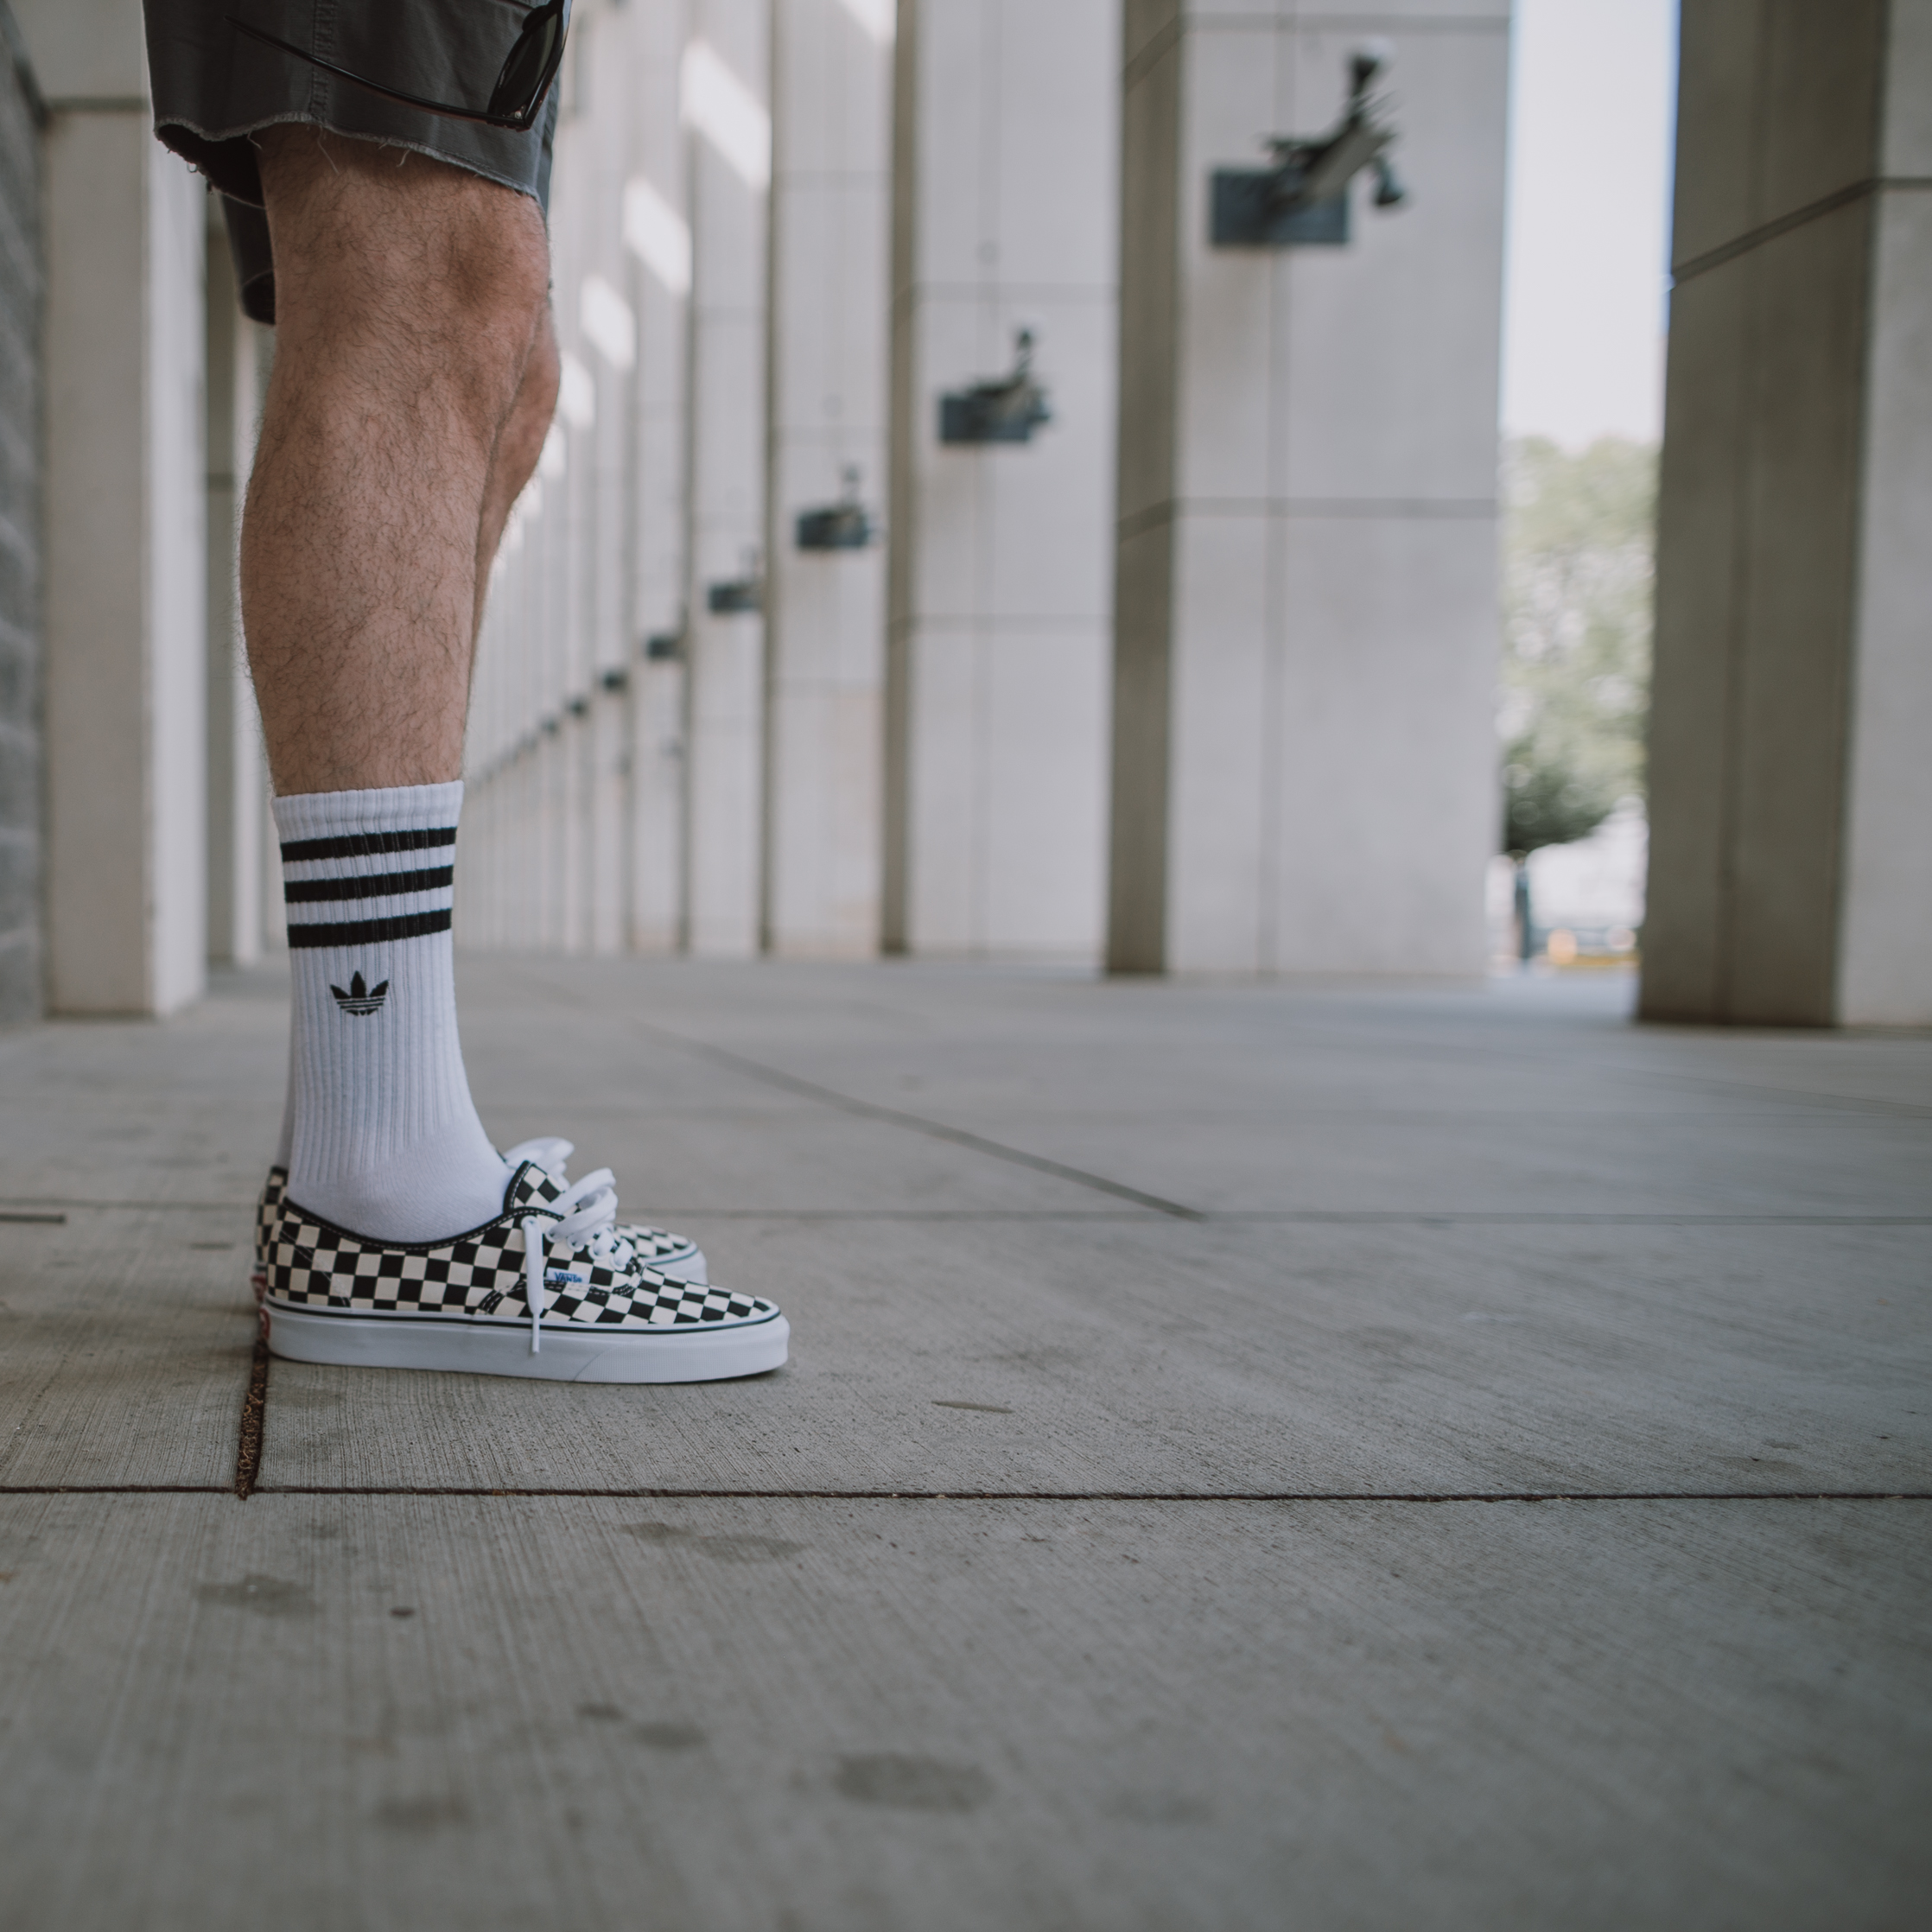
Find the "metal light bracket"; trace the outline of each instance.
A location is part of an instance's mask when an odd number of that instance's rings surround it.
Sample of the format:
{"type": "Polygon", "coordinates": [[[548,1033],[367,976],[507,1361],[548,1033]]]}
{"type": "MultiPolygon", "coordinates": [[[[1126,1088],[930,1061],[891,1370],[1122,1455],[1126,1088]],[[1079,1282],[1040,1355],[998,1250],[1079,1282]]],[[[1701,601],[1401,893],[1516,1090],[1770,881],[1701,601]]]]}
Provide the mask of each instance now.
{"type": "Polygon", "coordinates": [[[798,550],[811,551],[862,550],[870,546],[874,534],[873,523],[859,499],[860,472],[855,466],[847,465],[842,471],[843,495],[838,503],[799,512],[796,521],[796,540],[798,550]]]}
{"type": "Polygon", "coordinates": [[[1014,368],[1006,378],[980,383],[963,391],[944,394],[940,398],[939,441],[947,445],[1024,444],[1031,442],[1035,429],[1052,420],[1045,392],[1030,374],[1034,337],[1029,329],[1016,331],[1014,368]]]}
{"type": "Polygon", "coordinates": [[[1350,56],[1350,89],[1341,123],[1331,134],[1319,138],[1272,137],[1265,143],[1276,159],[1270,169],[1215,169],[1211,177],[1210,239],[1215,247],[1346,246],[1350,238],[1350,184],[1364,168],[1374,172],[1374,204],[1383,209],[1402,205],[1408,194],[1387,156],[1398,132],[1385,118],[1388,102],[1370,91],[1387,64],[1386,54],[1364,48],[1350,56]]]}
{"type": "Polygon", "coordinates": [[[764,582],[756,547],[746,550],[742,574],[736,579],[713,582],[707,585],[706,607],[712,614],[760,613],[764,607],[764,582]]]}
{"type": "Polygon", "coordinates": [[[756,613],[762,610],[762,582],[756,575],[739,579],[714,582],[707,586],[707,610],[713,614],[756,613]]]}

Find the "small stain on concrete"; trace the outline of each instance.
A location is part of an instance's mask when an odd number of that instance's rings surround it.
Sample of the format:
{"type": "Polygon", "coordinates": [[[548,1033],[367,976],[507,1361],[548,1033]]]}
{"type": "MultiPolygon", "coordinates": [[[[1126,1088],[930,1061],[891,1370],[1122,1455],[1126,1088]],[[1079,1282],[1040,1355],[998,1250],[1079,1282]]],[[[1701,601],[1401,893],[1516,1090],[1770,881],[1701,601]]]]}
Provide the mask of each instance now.
{"type": "Polygon", "coordinates": [[[264,1617],[283,1618],[307,1617],[315,1614],[316,1607],[311,1591],[305,1586],[265,1575],[251,1573],[235,1582],[197,1586],[194,1595],[201,1602],[243,1610],[264,1617]]]}
{"type": "Polygon", "coordinates": [[[757,1535],[726,1535],[699,1538],[694,1545],[704,1554],[723,1562],[750,1563],[781,1560],[804,1551],[805,1544],[757,1535]]]}
{"type": "Polygon", "coordinates": [[[802,1552],[806,1545],[759,1535],[728,1535],[702,1536],[681,1527],[660,1522],[648,1522],[620,1526],[624,1532],[646,1543],[682,1542],[698,1552],[721,1561],[742,1563],[780,1560],[802,1552]]]}
{"type": "Polygon", "coordinates": [[[1120,1795],[1104,1808],[1107,1817],[1143,1826],[1174,1826],[1205,1822],[1212,1818],[1211,1808],[1198,1800],[1170,1793],[1132,1792],[1120,1795]]]}
{"type": "Polygon", "coordinates": [[[345,1396],[340,1389],[334,1388],[306,1388],[278,1381],[275,1396],[277,1409],[335,1410],[344,1406],[345,1396]]]}
{"type": "Polygon", "coordinates": [[[580,1703],[576,1707],[576,1715],[582,1719],[597,1721],[621,1721],[625,1714],[620,1708],[611,1703],[580,1703]]]}
{"type": "Polygon", "coordinates": [[[885,1753],[848,1756],[840,1758],[833,1785],[841,1795],[858,1802],[902,1809],[961,1813],[975,1810],[992,1795],[992,1781],[977,1766],[955,1764],[915,1755],[885,1753]]]}
{"type": "Polygon", "coordinates": [[[636,1725],[633,1733],[638,1741],[653,1749],[673,1751],[689,1750],[702,1745],[706,1740],[706,1733],[696,1725],[668,1722],[647,1722],[636,1725]]]}
{"type": "Polygon", "coordinates": [[[423,1796],[390,1802],[378,1807],[374,1814],[375,1821],[385,1828],[410,1834],[425,1834],[447,1827],[468,1822],[468,1808],[460,1798],[423,1796]]]}

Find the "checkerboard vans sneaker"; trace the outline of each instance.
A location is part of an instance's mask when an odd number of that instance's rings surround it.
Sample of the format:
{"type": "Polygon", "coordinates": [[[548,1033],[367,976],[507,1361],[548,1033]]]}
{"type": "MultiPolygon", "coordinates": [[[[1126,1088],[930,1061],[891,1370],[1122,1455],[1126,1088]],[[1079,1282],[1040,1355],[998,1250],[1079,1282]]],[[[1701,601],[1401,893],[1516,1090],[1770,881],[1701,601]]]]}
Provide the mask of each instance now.
{"type": "MultiPolygon", "coordinates": [[[[630,1242],[639,1260],[676,1281],[701,1286],[708,1281],[708,1265],[702,1251],[688,1237],[646,1224],[622,1224],[613,1231],[630,1242]]],[[[287,1187],[288,1169],[278,1166],[270,1168],[257,1207],[251,1283],[257,1303],[262,1301],[267,1287],[267,1255],[270,1236],[287,1187]]],[[[559,1182],[564,1179],[566,1160],[574,1151],[573,1143],[555,1137],[521,1143],[503,1156],[507,1168],[513,1169],[524,1160],[534,1161],[559,1182]]]]}
{"type": "Polygon", "coordinates": [[[681,1280],[645,1262],[615,1225],[615,1197],[607,1169],[568,1185],[526,1158],[511,1173],[501,1217],[462,1235],[433,1243],[384,1242],[360,1236],[307,1213],[283,1193],[267,1231],[265,1312],[270,1351],[289,1359],[340,1364],[452,1370],[545,1379],[632,1383],[715,1380],[766,1372],[786,1361],[790,1325],[773,1303],[681,1280]]]}
{"type": "Polygon", "coordinates": [[[287,1185],[288,1170],[279,1165],[271,1166],[257,1204],[253,1244],[253,1267],[250,1280],[257,1305],[263,1300],[267,1287],[267,1259],[270,1239],[287,1185]]]}

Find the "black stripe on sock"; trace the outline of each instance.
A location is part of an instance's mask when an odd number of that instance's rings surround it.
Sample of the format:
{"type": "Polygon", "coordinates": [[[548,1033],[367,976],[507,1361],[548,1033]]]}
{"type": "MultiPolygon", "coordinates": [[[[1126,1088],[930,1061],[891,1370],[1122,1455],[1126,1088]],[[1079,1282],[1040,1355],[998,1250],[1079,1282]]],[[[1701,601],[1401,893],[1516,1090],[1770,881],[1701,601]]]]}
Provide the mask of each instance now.
{"type": "Polygon", "coordinates": [[[455,827],[340,836],[283,842],[279,849],[284,862],[364,856],[453,846],[456,839],[455,827]]]}
{"type": "Polygon", "coordinates": [[[363,944],[408,939],[451,930],[454,917],[449,908],[438,911],[357,922],[289,925],[288,943],[292,949],[363,944]]]}
{"type": "Polygon", "coordinates": [[[428,891],[452,887],[453,866],[411,872],[285,882],[283,889],[285,902],[296,903],[355,899],[428,891]]]}

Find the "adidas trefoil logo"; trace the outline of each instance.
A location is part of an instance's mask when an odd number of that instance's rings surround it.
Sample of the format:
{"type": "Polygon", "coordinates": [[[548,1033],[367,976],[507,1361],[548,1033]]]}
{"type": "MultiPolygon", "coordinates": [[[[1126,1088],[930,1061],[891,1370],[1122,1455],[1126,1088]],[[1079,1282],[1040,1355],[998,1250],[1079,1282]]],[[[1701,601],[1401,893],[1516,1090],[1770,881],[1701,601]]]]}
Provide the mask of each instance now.
{"type": "Polygon", "coordinates": [[[361,973],[358,971],[353,975],[348,990],[331,983],[331,993],[344,1013],[364,1017],[376,1012],[384,1004],[390,982],[384,979],[372,989],[367,987],[361,973]]]}

